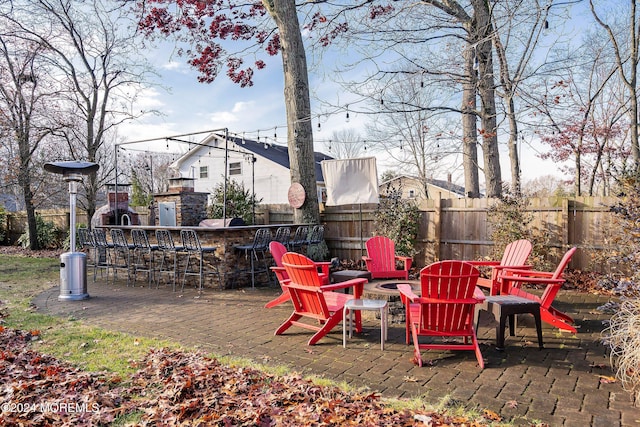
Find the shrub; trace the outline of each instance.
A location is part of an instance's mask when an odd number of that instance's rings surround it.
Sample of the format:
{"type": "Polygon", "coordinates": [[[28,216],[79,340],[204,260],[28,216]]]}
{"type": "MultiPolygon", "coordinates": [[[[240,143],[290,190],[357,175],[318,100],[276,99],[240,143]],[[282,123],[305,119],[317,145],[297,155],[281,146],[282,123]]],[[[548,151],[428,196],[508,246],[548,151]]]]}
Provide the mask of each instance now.
{"type": "Polygon", "coordinates": [[[640,399],[640,320],[640,181],[636,176],[621,181],[621,201],[610,208],[616,215],[616,226],[612,229],[621,231],[608,236],[609,242],[616,248],[610,252],[608,260],[612,267],[612,271],[603,281],[613,288],[614,293],[620,297],[620,304],[613,309],[614,313],[607,328],[603,332],[603,340],[611,349],[611,363],[625,390],[636,393],[636,397],[640,399]]]}
{"type": "MultiPolygon", "coordinates": [[[[250,191],[245,189],[244,184],[229,179],[227,183],[226,208],[226,218],[242,218],[247,225],[253,224],[253,205],[260,203],[263,199],[256,199],[255,193],[252,195],[250,191]]],[[[223,218],[224,191],[224,187],[223,183],[219,183],[215,188],[213,192],[213,204],[208,207],[208,216],[211,218],[223,218]]]]}
{"type": "MultiPolygon", "coordinates": [[[[56,227],[54,223],[50,221],[45,221],[40,214],[36,213],[36,224],[38,247],[44,249],[50,249],[59,248],[61,243],[59,238],[60,234],[60,230],[56,227]]],[[[24,248],[29,248],[29,230],[28,230],[20,236],[17,242],[20,245],[24,248]]]]}
{"type": "Polygon", "coordinates": [[[534,214],[528,210],[529,202],[526,198],[505,191],[502,197],[488,209],[487,218],[491,231],[491,240],[495,243],[490,254],[490,259],[497,260],[501,259],[505,248],[508,244],[516,240],[525,239],[531,241],[533,248],[528,262],[533,265],[535,269],[545,270],[556,267],[550,261],[557,250],[549,249],[548,244],[548,235],[532,225],[534,214]]]}
{"type": "Polygon", "coordinates": [[[401,199],[402,191],[401,186],[394,187],[392,183],[388,183],[386,190],[386,197],[381,198],[377,209],[374,213],[374,220],[375,234],[388,237],[394,241],[395,245],[396,254],[403,256],[414,256],[417,252],[415,248],[415,243],[418,235],[420,216],[420,212],[416,204],[413,200],[401,199]]]}

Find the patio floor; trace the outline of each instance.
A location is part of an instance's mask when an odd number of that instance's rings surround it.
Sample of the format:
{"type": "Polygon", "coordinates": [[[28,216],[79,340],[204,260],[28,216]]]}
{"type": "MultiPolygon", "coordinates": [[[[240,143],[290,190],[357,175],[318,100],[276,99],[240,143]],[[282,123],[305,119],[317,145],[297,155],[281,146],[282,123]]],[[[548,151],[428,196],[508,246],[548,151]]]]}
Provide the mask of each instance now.
{"type": "Polygon", "coordinates": [[[404,344],[404,324],[390,324],[384,351],[380,350],[379,320],[364,316],[364,332],[349,340],[346,348],[342,348],[342,330],[340,325],[313,347],[306,346],[311,331],[293,327],[280,337],[272,334],[291,312],[290,302],[268,310],[262,306],[280,292],[277,288],[238,289],[221,291],[206,289],[202,295],[191,287],[175,294],[169,287],[149,288],[142,281],[129,288],[124,281],[107,285],[104,280],[93,283],[89,280],[88,291],[92,298],[81,301],[58,302],[58,286],[37,296],[34,302],[40,311],[62,317],[72,316],[89,324],[138,336],[158,337],[219,354],[249,358],[261,363],[287,366],[296,371],[346,382],[355,387],[365,387],[386,397],[408,398],[421,396],[434,403],[446,396],[464,404],[494,411],[517,425],[530,425],[534,422],[543,422],[553,426],[640,426],[640,410],[633,406],[631,395],[623,390],[619,383],[601,382],[601,376],[611,376],[608,353],[600,341],[602,322],[608,316],[595,311],[608,297],[561,290],[555,305],[575,318],[579,333],[574,335],[543,325],[545,349],[539,350],[531,316],[520,317],[515,337],[507,336],[505,352],[495,350],[495,325],[484,312],[478,336],[485,361],[485,370],[478,369],[473,352],[423,352],[423,360],[432,360],[432,365],[420,368],[411,363],[413,347],[404,344]]]}

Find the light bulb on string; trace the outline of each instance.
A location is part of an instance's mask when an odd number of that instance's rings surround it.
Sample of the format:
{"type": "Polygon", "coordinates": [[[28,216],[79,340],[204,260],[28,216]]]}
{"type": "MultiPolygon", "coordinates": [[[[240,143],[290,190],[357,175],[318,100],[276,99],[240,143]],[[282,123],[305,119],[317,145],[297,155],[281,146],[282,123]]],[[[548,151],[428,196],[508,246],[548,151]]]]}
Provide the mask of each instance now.
{"type": "Polygon", "coordinates": [[[317,130],[320,131],[321,131],[321,125],[320,120],[317,125],[317,130]]]}
{"type": "Polygon", "coordinates": [[[348,124],[350,120],[350,113],[349,115],[348,104],[346,107],[346,116],[345,120],[348,124]]]}
{"type": "Polygon", "coordinates": [[[274,127],[274,140],[277,140],[277,127],[274,127]]]}
{"type": "Polygon", "coordinates": [[[331,151],[332,149],[332,141],[331,139],[327,142],[329,142],[328,146],[328,150],[331,151]]]}
{"type": "Polygon", "coordinates": [[[242,136],[242,142],[241,140],[242,145],[245,145],[246,143],[245,137],[245,133],[243,131],[242,136]]]}

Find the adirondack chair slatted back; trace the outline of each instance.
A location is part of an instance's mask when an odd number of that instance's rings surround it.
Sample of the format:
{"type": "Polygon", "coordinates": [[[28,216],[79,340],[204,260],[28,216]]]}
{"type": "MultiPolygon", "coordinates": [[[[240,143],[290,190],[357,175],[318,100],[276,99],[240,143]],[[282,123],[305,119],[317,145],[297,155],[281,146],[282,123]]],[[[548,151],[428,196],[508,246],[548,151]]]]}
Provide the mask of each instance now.
{"type": "Polygon", "coordinates": [[[506,246],[501,260],[500,265],[507,266],[514,266],[525,265],[528,257],[532,250],[532,245],[530,241],[525,239],[521,239],[510,243],[506,246]]]}
{"type": "Polygon", "coordinates": [[[324,320],[330,318],[330,313],[325,300],[322,294],[321,281],[316,266],[313,261],[298,253],[288,252],[283,255],[282,262],[291,281],[288,287],[294,307],[296,312],[305,316],[324,320]]]}
{"type": "Polygon", "coordinates": [[[374,271],[392,271],[396,269],[395,258],[395,243],[390,239],[383,236],[375,236],[367,240],[365,244],[369,258],[371,258],[371,265],[370,269],[374,271]]]}
{"type": "Polygon", "coordinates": [[[422,294],[420,309],[421,329],[446,334],[453,332],[468,330],[473,314],[475,302],[471,302],[477,280],[480,272],[472,265],[459,261],[442,261],[423,268],[420,274],[422,294]]]}
{"type": "MultiPolygon", "coordinates": [[[[269,245],[269,250],[275,263],[277,267],[284,267],[282,263],[282,258],[287,251],[286,247],[281,243],[277,241],[271,241],[269,245]]],[[[279,281],[288,280],[289,277],[286,271],[279,270],[275,273],[279,281]]]]}

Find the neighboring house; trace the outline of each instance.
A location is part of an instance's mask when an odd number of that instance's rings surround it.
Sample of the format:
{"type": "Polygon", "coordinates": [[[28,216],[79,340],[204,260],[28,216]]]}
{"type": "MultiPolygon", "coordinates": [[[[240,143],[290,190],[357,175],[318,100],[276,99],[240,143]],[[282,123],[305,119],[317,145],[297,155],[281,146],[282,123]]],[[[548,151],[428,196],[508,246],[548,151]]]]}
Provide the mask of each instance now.
{"type": "Polygon", "coordinates": [[[461,198],[465,197],[464,187],[452,183],[448,181],[431,179],[426,179],[426,195],[425,192],[425,186],[419,177],[404,175],[400,175],[384,182],[378,187],[381,195],[385,196],[390,188],[401,189],[403,199],[444,199],[461,198]]]}
{"type": "MultiPolygon", "coordinates": [[[[229,137],[225,145],[225,136],[218,134],[210,134],[204,139],[173,163],[170,167],[178,171],[181,177],[194,178],[194,191],[212,193],[215,187],[224,181],[225,161],[225,150],[228,154],[228,178],[243,184],[246,190],[253,191],[263,204],[277,204],[288,203],[288,190],[291,184],[289,159],[287,147],[236,137],[229,137]]],[[[332,158],[322,153],[315,152],[315,163],[317,186],[317,196],[322,202],[322,195],[326,194],[320,162],[332,158]]]]}
{"type": "Polygon", "coordinates": [[[15,196],[14,196],[10,194],[0,194],[0,207],[4,207],[5,210],[9,212],[14,212],[18,211],[18,202],[15,196]]]}

